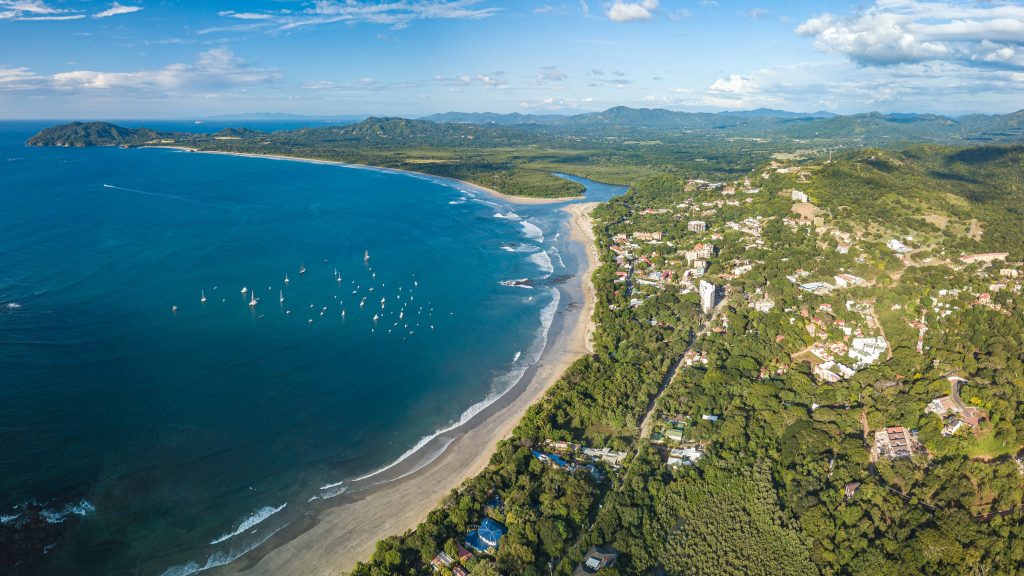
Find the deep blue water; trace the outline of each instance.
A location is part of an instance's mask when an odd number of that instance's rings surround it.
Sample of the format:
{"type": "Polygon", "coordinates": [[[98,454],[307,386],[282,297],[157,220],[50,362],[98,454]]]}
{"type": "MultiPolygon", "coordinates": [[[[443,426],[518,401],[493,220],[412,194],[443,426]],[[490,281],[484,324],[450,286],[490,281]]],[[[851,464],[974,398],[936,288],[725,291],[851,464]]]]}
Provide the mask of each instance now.
{"type": "MultiPolygon", "coordinates": [[[[44,558],[20,564],[17,571],[34,574],[160,574],[172,567],[212,565],[235,557],[301,515],[309,497],[331,498],[337,484],[387,466],[419,442],[507,388],[538,356],[562,295],[543,280],[577,272],[578,251],[559,233],[566,216],[552,206],[509,206],[485,196],[425,178],[335,166],[157,150],[25,148],[21,143],[41,126],[26,123],[0,124],[0,524],[0,549],[28,516],[26,502],[42,510],[49,523],[44,558]],[[499,280],[535,278],[535,289],[501,286],[499,280]]],[[[589,199],[605,199],[622,188],[587,182],[589,199]]]]}

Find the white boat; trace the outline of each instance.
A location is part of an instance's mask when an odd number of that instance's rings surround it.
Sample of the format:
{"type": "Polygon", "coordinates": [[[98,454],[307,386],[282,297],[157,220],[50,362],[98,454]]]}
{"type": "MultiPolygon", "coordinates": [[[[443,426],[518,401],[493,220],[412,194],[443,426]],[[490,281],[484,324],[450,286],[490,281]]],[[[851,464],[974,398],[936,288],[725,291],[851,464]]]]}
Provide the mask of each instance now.
{"type": "Polygon", "coordinates": [[[241,292],[243,295],[248,293],[248,291],[247,287],[243,287],[241,290],[241,292]]]}
{"type": "Polygon", "coordinates": [[[249,307],[255,307],[258,303],[257,298],[256,300],[254,291],[249,295],[251,295],[251,299],[249,303],[249,307]]]}
{"type": "Polygon", "coordinates": [[[379,315],[377,314],[375,314],[373,318],[374,323],[375,322],[379,320],[379,315]]]}
{"type": "Polygon", "coordinates": [[[207,298],[205,296],[205,292],[203,291],[201,291],[201,303],[205,303],[207,300],[207,298]]]}
{"type": "Polygon", "coordinates": [[[176,312],[177,311],[177,307],[176,305],[172,305],[171,310],[172,312],[176,312]]]}
{"type": "Polygon", "coordinates": [[[282,304],[283,303],[285,299],[284,300],[283,291],[280,291],[280,295],[279,300],[282,304]]]}
{"type": "Polygon", "coordinates": [[[303,274],[307,271],[303,263],[300,267],[299,272],[301,276],[303,274]]]}
{"type": "Polygon", "coordinates": [[[287,274],[285,274],[284,278],[284,282],[286,285],[289,284],[289,279],[287,274]]]}
{"type": "Polygon", "coordinates": [[[370,256],[367,249],[367,251],[364,252],[364,261],[368,261],[370,260],[370,256]]]}

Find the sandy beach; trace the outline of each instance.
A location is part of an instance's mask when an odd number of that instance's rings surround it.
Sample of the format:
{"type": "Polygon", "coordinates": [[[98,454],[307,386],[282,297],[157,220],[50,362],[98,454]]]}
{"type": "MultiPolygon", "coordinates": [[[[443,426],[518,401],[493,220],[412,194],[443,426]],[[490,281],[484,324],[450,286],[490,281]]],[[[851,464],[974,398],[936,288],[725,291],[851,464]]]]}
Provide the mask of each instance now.
{"type": "Polygon", "coordinates": [[[182,146],[167,145],[157,146],[143,146],[143,148],[158,148],[180,150],[189,152],[269,159],[341,166],[405,174],[429,178],[456,183],[460,186],[484,192],[499,198],[510,203],[535,205],[540,204],[551,204],[583,199],[582,197],[536,198],[508,195],[488,187],[466,181],[409,170],[360,164],[349,163],[338,161],[313,159],[281,155],[263,154],[206,150],[200,150],[182,146]]]}
{"type": "MultiPolygon", "coordinates": [[[[446,494],[485,468],[498,442],[509,436],[529,406],[540,399],[574,361],[591,351],[595,295],[591,280],[598,261],[590,214],[597,202],[574,204],[561,208],[570,214],[567,224],[571,238],[585,246],[586,264],[575,280],[580,282],[581,306],[567,309],[559,330],[551,334],[546,350],[517,386],[517,394],[459,428],[441,455],[425,464],[406,463],[407,470],[394,471],[394,479],[338,498],[337,504],[326,506],[290,534],[282,534],[234,562],[210,572],[218,574],[309,576],[343,575],[349,573],[357,562],[369,559],[378,540],[391,535],[398,535],[416,527],[446,494]]],[[[291,157],[279,157],[285,160],[299,160],[291,157]]]]}

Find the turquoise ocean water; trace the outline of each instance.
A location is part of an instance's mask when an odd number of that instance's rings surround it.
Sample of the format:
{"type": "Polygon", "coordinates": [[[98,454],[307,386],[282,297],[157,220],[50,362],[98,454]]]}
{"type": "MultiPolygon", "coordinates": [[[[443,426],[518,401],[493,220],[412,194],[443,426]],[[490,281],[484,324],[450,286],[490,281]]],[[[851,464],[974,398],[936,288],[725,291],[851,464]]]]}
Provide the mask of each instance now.
{"type": "MultiPolygon", "coordinates": [[[[573,296],[559,280],[576,273],[583,252],[562,233],[566,214],[552,206],[512,206],[447,182],[365,169],[159,150],[25,148],[22,142],[42,125],[0,123],[0,491],[0,569],[29,574],[184,574],[229,562],[308,512],[310,499],[323,501],[343,492],[348,482],[398,461],[437,432],[459,423],[510,387],[538,357],[561,310],[573,296]],[[533,289],[499,285],[500,280],[533,278],[533,289]]],[[[588,182],[588,199],[604,200],[622,189],[588,182]]]]}

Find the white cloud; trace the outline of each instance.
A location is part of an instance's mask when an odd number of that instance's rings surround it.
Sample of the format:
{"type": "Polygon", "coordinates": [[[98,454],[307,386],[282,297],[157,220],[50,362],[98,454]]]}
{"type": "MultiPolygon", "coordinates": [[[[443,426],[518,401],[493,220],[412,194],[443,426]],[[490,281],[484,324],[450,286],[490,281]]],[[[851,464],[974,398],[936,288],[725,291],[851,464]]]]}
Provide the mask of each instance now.
{"type": "Polygon", "coordinates": [[[609,9],[607,15],[612,21],[617,22],[647,21],[651,19],[653,11],[657,9],[659,5],[658,0],[643,0],[639,2],[625,2],[621,0],[616,0],[609,9]]]}
{"type": "Polygon", "coordinates": [[[132,13],[140,11],[144,8],[140,6],[136,6],[122,5],[117,2],[113,2],[110,8],[93,15],[94,18],[104,18],[119,15],[132,13]]]}
{"type": "Polygon", "coordinates": [[[732,74],[725,78],[719,78],[708,88],[713,92],[719,92],[739,94],[746,94],[756,91],[756,86],[751,78],[742,76],[737,74],[732,74]]]}
{"type": "Polygon", "coordinates": [[[869,8],[848,17],[827,13],[805,21],[796,28],[797,34],[813,37],[815,47],[823,51],[845,55],[861,66],[889,66],[898,64],[937,61],[999,65],[1005,67],[1024,67],[1024,6],[1006,1],[976,2],[897,0],[877,0],[869,8]]]}
{"type": "Polygon", "coordinates": [[[0,20],[43,21],[75,20],[84,18],[85,16],[74,11],[55,8],[47,4],[42,0],[0,0],[0,20]]]}
{"type": "Polygon", "coordinates": [[[499,12],[501,8],[480,6],[482,0],[384,0],[373,3],[362,3],[351,0],[314,0],[311,7],[301,11],[285,9],[271,12],[246,12],[224,11],[218,13],[221,17],[250,21],[245,25],[211,28],[200,33],[255,30],[282,31],[334,23],[358,24],[363,23],[387,25],[394,29],[404,28],[416,21],[427,20],[458,19],[478,20],[492,16],[499,12]]]}
{"type": "Polygon", "coordinates": [[[29,69],[22,67],[15,68],[0,68],[0,92],[30,89],[39,87],[45,80],[43,77],[33,73],[29,69]]]}
{"type": "Polygon", "coordinates": [[[222,17],[226,17],[241,20],[268,20],[273,18],[273,15],[265,13],[244,12],[222,11],[217,14],[222,17]]]}
{"type": "Polygon", "coordinates": [[[87,70],[76,70],[54,74],[51,78],[53,87],[63,90],[109,90],[120,89],[156,95],[165,95],[179,91],[202,91],[228,89],[268,83],[279,78],[279,73],[273,70],[250,68],[227,48],[216,48],[200,54],[193,64],[172,64],[161,69],[129,72],[107,72],[87,70]]]}
{"type": "Polygon", "coordinates": [[[434,80],[440,83],[455,87],[469,87],[474,86],[487,89],[494,88],[492,89],[506,90],[512,88],[505,79],[505,74],[502,70],[490,73],[482,74],[463,74],[452,77],[440,76],[435,76],[434,80]]]}
{"type": "Polygon", "coordinates": [[[547,66],[542,67],[537,77],[538,81],[545,82],[543,81],[562,82],[570,78],[567,74],[561,71],[556,66],[547,66]]]}
{"type": "Polygon", "coordinates": [[[553,111],[570,110],[578,109],[582,107],[586,107],[593,102],[593,97],[574,98],[548,97],[537,100],[529,100],[520,102],[519,106],[525,109],[529,109],[537,111],[545,111],[549,112],[553,111]]]}

